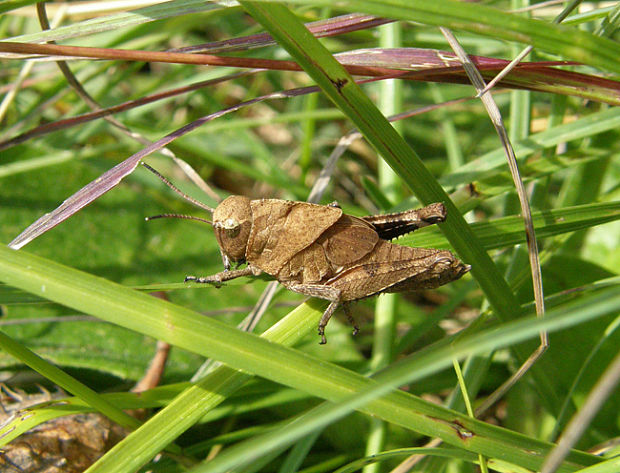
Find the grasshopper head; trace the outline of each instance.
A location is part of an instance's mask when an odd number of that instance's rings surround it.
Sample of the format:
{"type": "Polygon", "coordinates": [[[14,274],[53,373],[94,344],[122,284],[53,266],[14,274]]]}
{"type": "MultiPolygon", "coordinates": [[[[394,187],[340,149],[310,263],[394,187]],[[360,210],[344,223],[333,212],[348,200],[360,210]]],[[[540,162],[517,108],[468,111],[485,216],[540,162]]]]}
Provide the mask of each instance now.
{"type": "Polygon", "coordinates": [[[220,203],[213,213],[213,225],[216,238],[223,252],[232,262],[239,262],[245,260],[245,253],[248,240],[250,233],[252,221],[252,215],[249,198],[242,196],[230,196],[220,203]]]}

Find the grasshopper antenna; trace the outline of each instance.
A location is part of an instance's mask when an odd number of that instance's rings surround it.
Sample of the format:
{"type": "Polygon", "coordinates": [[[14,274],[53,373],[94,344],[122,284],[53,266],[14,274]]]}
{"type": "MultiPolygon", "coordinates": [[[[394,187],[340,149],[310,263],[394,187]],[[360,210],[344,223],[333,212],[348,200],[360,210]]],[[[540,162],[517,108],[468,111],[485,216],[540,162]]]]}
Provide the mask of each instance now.
{"type": "MultiPolygon", "coordinates": [[[[211,213],[213,213],[214,209],[199,201],[191,197],[183,192],[174,185],[166,178],[162,175],[156,170],[144,162],[140,162],[144,167],[154,174],[165,184],[175,192],[186,200],[201,208],[206,210],[211,213]]],[[[186,216],[169,214],[165,214],[161,216],[150,217],[147,219],[161,218],[172,217],[183,218],[201,220],[207,222],[211,224],[211,222],[207,220],[201,219],[197,217],[186,216]]]]}
{"type": "Polygon", "coordinates": [[[194,216],[190,215],[180,214],[161,214],[149,217],[145,217],[145,220],[148,221],[156,219],[167,218],[178,218],[183,219],[194,220],[213,225],[213,222],[209,220],[194,216]]]}

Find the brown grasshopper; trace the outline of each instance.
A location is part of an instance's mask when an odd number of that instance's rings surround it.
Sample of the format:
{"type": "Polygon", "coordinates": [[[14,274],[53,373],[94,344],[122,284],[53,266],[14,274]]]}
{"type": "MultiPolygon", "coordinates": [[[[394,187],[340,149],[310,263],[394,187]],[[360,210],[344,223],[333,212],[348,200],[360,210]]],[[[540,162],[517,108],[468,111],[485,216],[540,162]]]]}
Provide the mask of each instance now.
{"type": "Polygon", "coordinates": [[[344,214],[337,204],[328,206],[274,199],[251,200],[243,196],[230,196],[217,206],[213,214],[213,226],[225,266],[225,271],[206,277],[187,276],[185,280],[219,285],[225,281],[244,276],[257,276],[264,272],[271,276],[292,291],[331,301],[319,323],[318,330],[322,344],[326,342],[324,332],[327,324],[337,307],[342,303],[350,320],[347,303],[382,293],[435,288],[459,278],[471,269],[445,250],[414,248],[392,244],[388,240],[428,225],[444,221],[447,215],[444,206],[438,203],[416,210],[384,215],[377,215],[358,218],[344,214]],[[244,269],[229,270],[231,261],[238,264],[247,263],[244,269]]]}
{"type": "MultiPolygon", "coordinates": [[[[330,301],[319,323],[318,330],[322,344],[326,343],[324,332],[326,325],[339,305],[343,305],[348,318],[352,321],[347,303],[380,294],[434,288],[458,279],[470,269],[447,250],[415,248],[392,244],[389,240],[428,225],[443,222],[446,218],[446,208],[439,202],[420,209],[383,215],[368,216],[359,218],[344,214],[337,204],[323,205],[274,199],[251,200],[244,196],[229,196],[213,210],[185,195],[149,166],[145,165],[169,186],[195,204],[212,211],[214,232],[220,248],[225,270],[209,277],[186,276],[185,281],[214,284],[220,286],[222,282],[245,276],[257,276],[265,272],[292,291],[330,301]],[[246,268],[231,270],[231,262],[240,265],[246,263],[246,268]]],[[[163,215],[155,217],[174,217],[195,218],[181,215],[163,215]]]]}

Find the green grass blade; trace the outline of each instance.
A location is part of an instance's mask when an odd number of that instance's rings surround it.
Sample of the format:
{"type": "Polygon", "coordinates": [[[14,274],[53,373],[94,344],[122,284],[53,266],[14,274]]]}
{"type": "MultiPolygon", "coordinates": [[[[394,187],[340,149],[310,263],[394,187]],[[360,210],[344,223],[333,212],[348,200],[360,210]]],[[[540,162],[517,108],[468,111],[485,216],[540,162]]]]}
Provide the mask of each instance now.
{"type": "MultiPolygon", "coordinates": [[[[514,149],[518,159],[521,160],[535,153],[559,144],[594,136],[601,133],[620,128],[620,107],[611,108],[585,116],[573,122],[557,126],[545,131],[530,136],[525,141],[514,143],[514,149]]],[[[476,159],[465,164],[456,172],[439,180],[444,186],[451,187],[467,184],[474,180],[480,180],[487,176],[497,172],[497,168],[506,166],[505,156],[502,149],[497,149],[483,155],[476,159]]]]}
{"type": "MultiPolygon", "coordinates": [[[[620,202],[611,202],[607,203],[596,203],[542,211],[536,211],[532,213],[533,220],[538,238],[542,239],[557,235],[570,233],[580,230],[615,221],[620,219],[620,202]]],[[[521,216],[514,215],[483,222],[476,222],[471,225],[477,236],[487,250],[506,248],[525,242],[521,216]]],[[[401,238],[397,243],[412,246],[443,248],[448,248],[447,242],[438,230],[429,227],[412,235],[408,235],[401,238]]]]}
{"type": "Polygon", "coordinates": [[[580,470],[580,473],[616,473],[620,468],[620,457],[615,457],[595,465],[580,470]]]}

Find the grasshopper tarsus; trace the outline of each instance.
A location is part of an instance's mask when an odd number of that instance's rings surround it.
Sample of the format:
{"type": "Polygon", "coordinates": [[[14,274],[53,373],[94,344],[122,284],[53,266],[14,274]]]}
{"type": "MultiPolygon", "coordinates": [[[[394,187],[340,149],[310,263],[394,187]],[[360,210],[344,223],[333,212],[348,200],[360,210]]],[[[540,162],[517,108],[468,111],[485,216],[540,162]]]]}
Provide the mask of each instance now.
{"type": "Polygon", "coordinates": [[[348,321],[353,328],[352,332],[353,336],[355,336],[359,333],[359,329],[355,322],[355,321],[351,313],[351,305],[349,302],[345,302],[344,304],[343,302],[343,309],[347,318],[348,321]]]}

